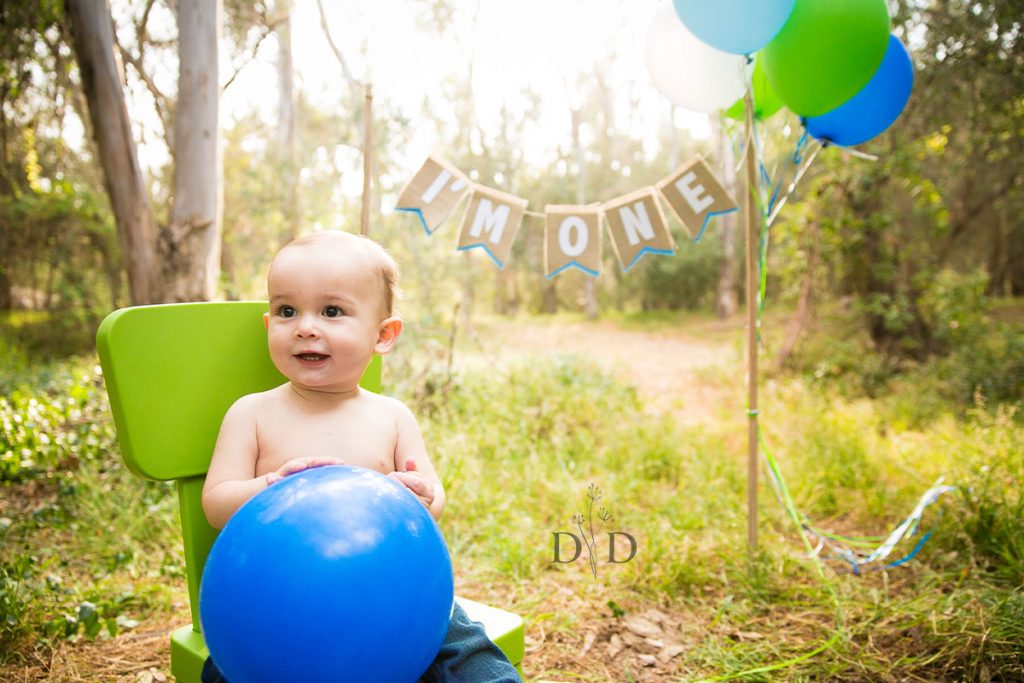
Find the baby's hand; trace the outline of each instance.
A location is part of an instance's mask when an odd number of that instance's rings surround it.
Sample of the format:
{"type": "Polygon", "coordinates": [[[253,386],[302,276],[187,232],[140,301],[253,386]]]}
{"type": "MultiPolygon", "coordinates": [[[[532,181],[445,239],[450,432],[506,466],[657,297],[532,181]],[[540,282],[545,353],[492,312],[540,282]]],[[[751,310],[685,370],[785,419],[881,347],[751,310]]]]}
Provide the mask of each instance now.
{"type": "Polygon", "coordinates": [[[411,458],[406,461],[406,472],[393,472],[388,475],[404,485],[419,498],[422,503],[429,509],[434,500],[435,494],[434,484],[418,473],[415,461],[411,458]]]}
{"type": "Polygon", "coordinates": [[[285,463],[275,471],[263,476],[268,486],[273,484],[287,476],[304,470],[316,467],[330,465],[342,465],[345,463],[341,459],[326,457],[307,457],[293,460],[285,463]]]}

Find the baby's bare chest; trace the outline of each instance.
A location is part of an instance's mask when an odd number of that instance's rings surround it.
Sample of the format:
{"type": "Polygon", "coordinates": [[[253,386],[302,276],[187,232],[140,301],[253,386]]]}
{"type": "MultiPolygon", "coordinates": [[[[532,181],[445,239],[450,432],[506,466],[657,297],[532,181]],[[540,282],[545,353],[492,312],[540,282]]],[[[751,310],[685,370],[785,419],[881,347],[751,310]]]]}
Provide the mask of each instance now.
{"type": "Polygon", "coordinates": [[[257,475],[273,471],[289,460],[311,457],[327,457],[341,459],[345,464],[373,469],[385,473],[394,471],[394,455],[397,437],[395,422],[390,416],[364,412],[310,414],[293,411],[281,411],[266,415],[259,421],[257,433],[259,452],[257,462],[257,475]]]}

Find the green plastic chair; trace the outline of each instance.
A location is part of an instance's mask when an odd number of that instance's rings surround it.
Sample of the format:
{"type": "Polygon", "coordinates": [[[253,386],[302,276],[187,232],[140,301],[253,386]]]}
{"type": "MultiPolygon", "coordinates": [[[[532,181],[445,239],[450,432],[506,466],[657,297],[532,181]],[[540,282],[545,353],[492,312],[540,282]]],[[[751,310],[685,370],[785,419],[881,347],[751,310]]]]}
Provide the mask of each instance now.
{"type": "MultiPolygon", "coordinates": [[[[206,557],[218,532],[206,520],[201,504],[202,487],[224,413],[239,396],[271,388],[285,381],[270,361],[262,315],[268,309],[265,301],[172,304],[134,307],[115,311],[105,318],[96,334],[98,351],[124,463],[134,474],[151,480],[175,481],[178,494],[192,623],[176,629],[171,636],[171,671],[177,682],[197,683],[208,652],[200,630],[198,602],[199,585],[206,557]]],[[[457,597],[471,618],[483,623],[488,635],[520,671],[524,650],[523,621],[516,614],[457,597]]],[[[381,358],[373,359],[360,384],[368,390],[381,391],[381,358]]]]}

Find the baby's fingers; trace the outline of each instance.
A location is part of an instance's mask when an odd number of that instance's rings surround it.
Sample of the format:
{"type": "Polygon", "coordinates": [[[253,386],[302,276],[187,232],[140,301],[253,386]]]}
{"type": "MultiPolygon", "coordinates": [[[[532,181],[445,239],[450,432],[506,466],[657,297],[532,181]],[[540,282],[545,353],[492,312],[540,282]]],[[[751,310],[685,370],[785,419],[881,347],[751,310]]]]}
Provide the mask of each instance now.
{"type": "Polygon", "coordinates": [[[287,476],[315,467],[331,465],[341,465],[345,463],[341,460],[336,458],[326,457],[315,457],[296,460],[284,464],[276,471],[265,476],[269,485],[287,476]]]}
{"type": "Polygon", "coordinates": [[[433,501],[434,495],[434,490],[433,483],[415,475],[410,476],[400,472],[393,472],[390,476],[394,477],[424,501],[428,506],[433,501]]]}

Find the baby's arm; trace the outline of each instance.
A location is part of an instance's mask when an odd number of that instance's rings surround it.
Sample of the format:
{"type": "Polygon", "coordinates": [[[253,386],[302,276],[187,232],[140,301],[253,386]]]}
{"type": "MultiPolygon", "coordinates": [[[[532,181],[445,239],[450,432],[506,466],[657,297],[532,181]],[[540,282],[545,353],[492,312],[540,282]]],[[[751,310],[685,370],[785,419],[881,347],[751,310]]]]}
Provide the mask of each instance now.
{"type": "Polygon", "coordinates": [[[223,420],[203,490],[202,499],[203,508],[209,522],[214,528],[222,528],[238,508],[248,500],[268,486],[290,474],[318,465],[342,464],[341,460],[330,458],[302,458],[289,461],[273,472],[257,477],[255,472],[259,449],[257,437],[256,410],[257,396],[251,395],[238,400],[228,411],[223,420]]]}
{"type": "Polygon", "coordinates": [[[241,505],[268,485],[264,477],[255,477],[258,448],[255,414],[255,397],[247,396],[235,402],[227,412],[223,420],[209,468],[202,495],[203,508],[210,525],[220,529],[241,505]]]}
{"type": "Polygon", "coordinates": [[[423,437],[415,418],[407,406],[395,400],[396,410],[397,436],[394,461],[396,471],[390,475],[397,479],[413,492],[428,509],[435,520],[439,520],[444,509],[446,501],[446,495],[440,480],[429,459],[423,437]]]}

